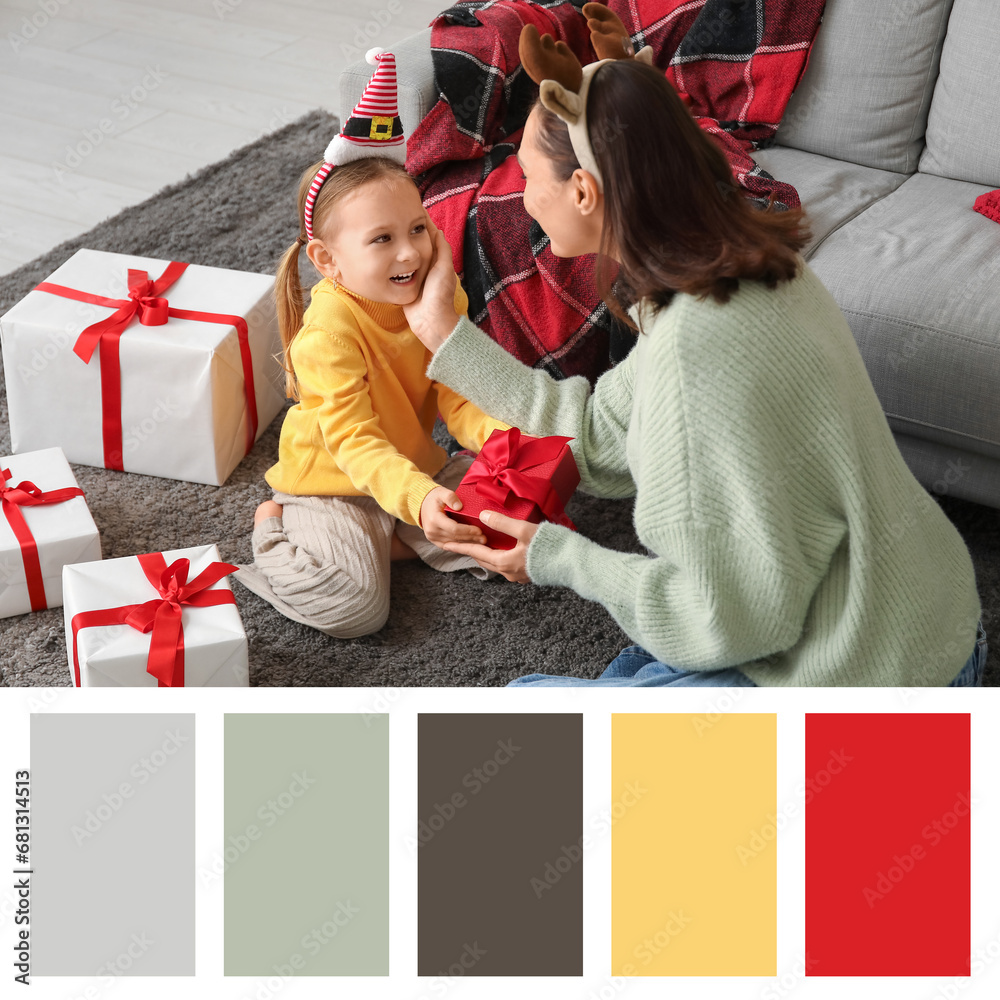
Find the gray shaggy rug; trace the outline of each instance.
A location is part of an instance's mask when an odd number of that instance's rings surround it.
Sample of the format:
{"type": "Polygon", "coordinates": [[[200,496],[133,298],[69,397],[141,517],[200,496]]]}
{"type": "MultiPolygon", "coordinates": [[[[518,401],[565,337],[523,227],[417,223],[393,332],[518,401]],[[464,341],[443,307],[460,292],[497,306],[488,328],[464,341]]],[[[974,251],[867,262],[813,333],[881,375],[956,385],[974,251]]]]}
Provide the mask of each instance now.
{"type": "MultiPolygon", "coordinates": [[[[520,674],[536,671],[595,677],[629,640],[604,610],[565,589],[514,585],[500,579],[481,584],[466,574],[439,574],[418,563],[393,564],[390,622],[377,634],[356,640],[335,640],[289,620],[236,583],[233,587],[249,640],[251,684],[316,686],[501,685],[520,674]]],[[[294,182],[337,127],[332,116],[318,110],[150,198],[0,279],[0,315],[82,246],[271,274],[295,234],[294,182]]],[[[77,466],[73,467],[100,530],[104,558],[217,542],[223,560],[250,562],[250,534],[255,506],[271,494],[262,476],[276,458],[280,415],[222,488],[77,466]]],[[[0,685],[69,685],[62,608],[0,620],[0,685]]],[[[975,559],[987,633],[1000,628],[1000,524],[995,510],[945,496],[941,505],[962,533],[975,559]]],[[[567,510],[582,533],[613,549],[642,551],[633,532],[631,502],[597,500],[577,494],[567,510]]],[[[11,454],[5,395],[0,406],[0,456],[11,454]]],[[[1000,653],[992,655],[987,682],[1000,683],[1000,653]]]]}

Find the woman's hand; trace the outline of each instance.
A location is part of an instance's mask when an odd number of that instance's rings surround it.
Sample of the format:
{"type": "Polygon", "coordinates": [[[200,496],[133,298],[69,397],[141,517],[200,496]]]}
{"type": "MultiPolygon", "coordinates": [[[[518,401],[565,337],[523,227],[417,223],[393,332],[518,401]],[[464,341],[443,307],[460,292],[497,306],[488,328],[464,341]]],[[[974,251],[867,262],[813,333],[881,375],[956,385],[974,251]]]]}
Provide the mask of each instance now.
{"type": "Polygon", "coordinates": [[[451,550],[454,543],[477,544],[482,545],[486,540],[484,535],[477,527],[461,523],[450,518],[444,510],[445,505],[460,511],[463,505],[461,499],[447,487],[437,486],[429,492],[422,502],[420,513],[421,527],[429,541],[441,548],[451,550]]]}
{"type": "Polygon", "coordinates": [[[459,318],[454,306],[457,278],[452,262],[451,248],[443,234],[427,215],[427,227],[432,239],[433,254],[430,268],[424,280],[420,295],[414,302],[402,307],[410,328],[420,341],[434,354],[454,328],[459,318]]]}
{"type": "Polygon", "coordinates": [[[480,516],[480,520],[492,528],[510,535],[516,539],[516,545],[511,549],[494,549],[482,544],[450,543],[440,546],[448,550],[471,556],[483,567],[500,574],[512,582],[523,583],[531,582],[526,567],[527,550],[538,528],[537,524],[518,520],[494,511],[484,511],[480,516]]]}

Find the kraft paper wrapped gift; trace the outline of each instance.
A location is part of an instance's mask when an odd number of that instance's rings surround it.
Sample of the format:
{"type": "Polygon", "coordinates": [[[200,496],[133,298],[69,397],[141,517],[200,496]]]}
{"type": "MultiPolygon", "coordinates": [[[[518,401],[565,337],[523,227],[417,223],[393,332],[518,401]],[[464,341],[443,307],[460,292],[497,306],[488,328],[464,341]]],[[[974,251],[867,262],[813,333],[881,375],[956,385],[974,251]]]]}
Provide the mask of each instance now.
{"type": "Polygon", "coordinates": [[[136,256],[81,249],[0,318],[12,448],[16,453],[59,445],[71,462],[221,486],[284,405],[284,374],[276,358],[280,352],[271,276],[136,256]]]}
{"type": "Polygon", "coordinates": [[[533,524],[546,520],[577,530],[563,509],[580,482],[579,471],[568,443],[572,438],[555,436],[537,438],[521,434],[517,427],[505,431],[494,430],[455,491],[464,504],[460,512],[446,506],[446,514],[458,522],[476,525],[485,534],[487,546],[498,549],[512,549],[517,542],[512,536],[483,524],[478,515],[485,510],[493,510],[533,524]]]}
{"type": "Polygon", "coordinates": [[[64,609],[69,669],[74,686],[249,686],[247,640],[232,592],[225,577],[237,567],[220,561],[217,546],[211,545],[67,566],[63,576],[64,609]]]}
{"type": "Polygon", "coordinates": [[[101,560],[99,533],[68,462],[60,449],[53,448],[0,459],[0,618],[62,605],[62,572],[64,564],[101,560]]]}

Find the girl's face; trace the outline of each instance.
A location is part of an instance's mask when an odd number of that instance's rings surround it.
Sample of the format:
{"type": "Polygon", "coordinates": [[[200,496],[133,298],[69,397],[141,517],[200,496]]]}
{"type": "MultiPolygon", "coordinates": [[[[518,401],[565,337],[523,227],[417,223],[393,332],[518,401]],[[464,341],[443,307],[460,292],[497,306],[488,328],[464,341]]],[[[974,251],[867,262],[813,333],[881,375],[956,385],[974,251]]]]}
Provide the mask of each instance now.
{"type": "Polygon", "coordinates": [[[558,179],[551,161],[537,143],[539,113],[533,109],[527,120],[517,158],[525,178],[524,208],[537,221],[550,240],[551,250],[556,256],[568,258],[598,251],[603,221],[603,195],[598,191],[592,175],[578,168],[565,182],[558,179]]]}
{"type": "Polygon", "coordinates": [[[309,256],[319,271],[357,294],[374,301],[404,305],[416,300],[429,267],[432,255],[432,241],[426,225],[427,217],[415,185],[403,179],[393,184],[376,179],[360,187],[337,204],[314,252],[311,243],[309,256]]]}

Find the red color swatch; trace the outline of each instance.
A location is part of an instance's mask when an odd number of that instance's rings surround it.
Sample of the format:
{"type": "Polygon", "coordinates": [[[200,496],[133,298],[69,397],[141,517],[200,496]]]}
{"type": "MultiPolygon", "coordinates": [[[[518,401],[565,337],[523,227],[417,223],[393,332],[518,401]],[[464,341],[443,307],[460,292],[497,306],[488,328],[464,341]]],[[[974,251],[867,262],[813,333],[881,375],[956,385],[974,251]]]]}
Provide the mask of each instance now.
{"type": "Polygon", "coordinates": [[[968,976],[971,945],[970,764],[970,714],[806,714],[806,965],[809,976],[968,976]]]}

